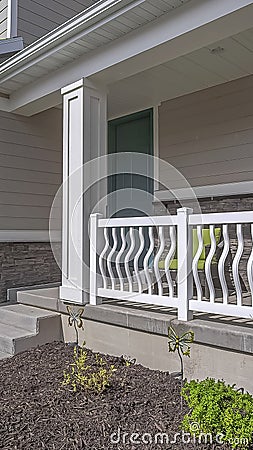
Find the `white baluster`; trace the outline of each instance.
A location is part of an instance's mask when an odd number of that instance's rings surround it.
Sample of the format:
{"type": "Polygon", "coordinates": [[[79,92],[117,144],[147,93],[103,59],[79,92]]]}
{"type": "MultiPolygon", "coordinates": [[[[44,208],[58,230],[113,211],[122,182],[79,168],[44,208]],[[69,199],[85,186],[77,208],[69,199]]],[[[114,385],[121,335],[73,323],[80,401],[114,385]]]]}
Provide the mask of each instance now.
{"type": "Polygon", "coordinates": [[[158,293],[161,297],[163,294],[163,288],[161,280],[161,276],[159,268],[159,261],[162,254],[164,250],[165,246],[164,231],[162,226],[159,226],[159,239],[160,243],[158,251],[154,259],[154,270],[157,283],[158,287],[158,293]]]}
{"type": "Polygon", "coordinates": [[[193,239],[192,228],[189,224],[193,211],[191,208],[181,208],[177,210],[177,220],[178,224],[177,231],[177,252],[178,268],[177,275],[178,287],[177,291],[178,303],[178,319],[184,321],[193,320],[193,312],[188,301],[191,301],[193,297],[193,284],[192,267],[193,245],[193,239]]]}
{"type": "Polygon", "coordinates": [[[97,259],[98,261],[97,255],[100,254],[101,248],[101,243],[104,241],[101,239],[102,229],[98,227],[99,219],[103,216],[99,213],[95,213],[90,215],[90,228],[89,226],[90,234],[90,305],[97,305],[102,303],[102,299],[98,295],[98,290],[101,286],[101,278],[97,272],[97,259]]]}
{"type": "Polygon", "coordinates": [[[197,251],[192,263],[192,271],[197,291],[197,297],[198,301],[202,301],[203,294],[200,280],[198,272],[198,265],[199,259],[203,250],[204,246],[202,232],[202,227],[203,226],[199,225],[197,227],[198,247],[197,251]]]}
{"type": "Polygon", "coordinates": [[[115,262],[116,269],[118,276],[120,284],[120,290],[123,291],[124,291],[124,279],[120,266],[120,261],[123,254],[126,248],[126,244],[125,231],[124,227],[121,227],[121,240],[122,244],[120,249],[116,257],[115,262]]]}
{"type": "Polygon", "coordinates": [[[138,286],[138,290],[140,294],[142,291],[142,284],[141,279],[139,273],[139,269],[138,262],[144,248],[144,242],[145,244],[143,233],[143,227],[139,227],[139,232],[140,244],[139,249],[136,254],[134,260],[134,267],[135,275],[137,280],[138,286]]]}
{"type": "Polygon", "coordinates": [[[174,295],[174,291],[172,279],[170,271],[170,264],[174,256],[176,249],[176,237],[175,226],[171,226],[169,227],[170,237],[170,248],[168,253],[165,259],[165,272],[168,284],[169,292],[169,297],[173,297],[174,295]]]}
{"type": "Polygon", "coordinates": [[[252,307],[253,305],[253,224],[251,224],[251,230],[252,248],[251,253],[248,260],[247,267],[247,273],[248,281],[251,293],[252,299],[252,307]]]}
{"type": "Polygon", "coordinates": [[[210,296],[210,302],[213,303],[215,299],[215,291],[213,282],[211,269],[212,267],[212,261],[216,251],[216,240],[214,230],[214,225],[210,225],[209,228],[211,244],[210,250],[206,259],[205,266],[205,274],[209,290],[210,296]]]}
{"type": "Polygon", "coordinates": [[[112,259],[114,254],[115,254],[117,247],[117,235],[116,230],[117,229],[113,228],[112,229],[113,246],[107,257],[107,265],[111,281],[113,291],[115,288],[115,279],[112,266],[112,259]]]}
{"type": "Polygon", "coordinates": [[[155,244],[154,240],[153,231],[153,227],[149,227],[149,237],[150,243],[148,251],[144,259],[144,270],[145,276],[147,281],[148,291],[151,296],[152,293],[152,282],[149,270],[149,261],[154,249],[154,244],[155,244]]]}
{"type": "Polygon", "coordinates": [[[242,305],[242,292],[239,274],[239,265],[241,257],[243,253],[244,245],[242,226],[241,224],[237,224],[236,228],[237,234],[238,245],[236,254],[235,254],[232,265],[232,270],[234,283],[236,292],[237,300],[237,305],[240,306],[242,305]]]}
{"type": "Polygon", "coordinates": [[[228,299],[228,290],[227,283],[225,277],[225,263],[227,256],[229,252],[229,239],[228,230],[228,226],[227,224],[222,226],[224,243],[223,251],[220,257],[218,264],[218,272],[221,285],[223,294],[223,303],[227,305],[228,299]]]}
{"type": "Polygon", "coordinates": [[[104,248],[101,253],[99,257],[99,266],[103,282],[103,288],[106,289],[108,285],[107,283],[107,279],[106,274],[104,268],[104,258],[106,254],[109,247],[109,243],[108,232],[107,228],[104,228],[104,232],[105,244],[104,248]]]}
{"type": "Polygon", "coordinates": [[[129,231],[130,239],[130,247],[125,257],[125,269],[128,281],[129,287],[129,292],[133,292],[133,284],[130,270],[129,265],[130,258],[133,252],[135,245],[135,240],[134,236],[133,227],[130,227],[130,233],[129,231]]]}

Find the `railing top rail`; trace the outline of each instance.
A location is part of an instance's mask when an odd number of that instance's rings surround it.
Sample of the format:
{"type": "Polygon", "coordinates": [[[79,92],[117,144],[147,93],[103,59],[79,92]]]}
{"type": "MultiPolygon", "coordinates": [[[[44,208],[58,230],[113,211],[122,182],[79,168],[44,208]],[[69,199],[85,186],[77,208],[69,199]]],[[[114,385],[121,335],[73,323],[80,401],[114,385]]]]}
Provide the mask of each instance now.
{"type": "Polygon", "coordinates": [[[253,223],[253,211],[241,211],[239,212],[225,212],[219,213],[197,214],[193,214],[189,215],[189,225],[197,225],[226,224],[231,224],[236,223],[240,224],[245,223],[253,223]]]}
{"type": "Polygon", "coordinates": [[[178,216],[176,215],[171,216],[168,215],[164,216],[152,216],[134,217],[118,218],[114,218],[98,219],[98,227],[103,228],[121,227],[136,226],[155,226],[178,225],[178,216]]]}

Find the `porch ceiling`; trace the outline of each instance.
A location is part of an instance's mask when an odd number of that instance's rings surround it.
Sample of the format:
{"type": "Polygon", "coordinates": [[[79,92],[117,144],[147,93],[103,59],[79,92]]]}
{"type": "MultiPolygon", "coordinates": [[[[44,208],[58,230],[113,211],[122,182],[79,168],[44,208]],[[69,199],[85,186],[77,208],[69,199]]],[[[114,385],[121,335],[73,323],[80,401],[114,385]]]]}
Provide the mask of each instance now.
{"type": "Polygon", "coordinates": [[[192,0],[157,0],[153,2],[150,0],[125,0],[111,5],[113,16],[107,20],[103,17],[105,23],[96,25],[98,14],[96,10],[96,4],[105,5],[105,9],[109,9],[105,2],[101,1],[79,14],[74,18],[51,32],[26,48],[22,53],[34,53],[36,65],[23,66],[18,67],[15,76],[15,80],[9,73],[12,65],[18,66],[17,62],[20,58],[19,54],[15,55],[7,61],[0,65],[0,74],[1,92],[8,94],[35,80],[48,74],[53,70],[56,70],[74,61],[80,57],[123,36],[140,27],[153,21],[163,15],[182,6],[192,0]],[[45,55],[41,57],[39,49],[39,43],[44,41],[49,50],[53,47],[49,56],[45,55]],[[60,45],[68,32],[70,39],[65,45],[60,45]],[[76,27],[80,33],[73,39],[74,32],[76,27]],[[64,26],[66,29],[67,24],[71,25],[71,21],[74,25],[64,32],[64,26]],[[119,12],[119,7],[117,3],[121,3],[122,11],[119,12]],[[81,20],[83,15],[83,21],[79,20],[80,23],[75,24],[79,17],[81,20]],[[84,26],[88,21],[88,28],[84,26]],[[62,37],[60,32],[62,27],[62,37]],[[59,30],[58,36],[55,36],[59,30]],[[55,40],[57,45],[51,45],[55,43],[55,40]],[[87,20],[85,12],[88,16],[87,20]]]}
{"type": "MultiPolygon", "coordinates": [[[[135,110],[143,109],[152,105],[156,105],[163,101],[187,94],[249,75],[253,73],[253,27],[243,32],[193,52],[132,76],[109,85],[109,117],[113,118],[135,110]]],[[[95,77],[101,82],[105,75],[104,73],[95,77]]]]}
{"type": "Polygon", "coordinates": [[[244,31],[252,27],[253,9],[253,0],[239,0],[231,2],[224,0],[157,0],[102,0],[90,8],[36,42],[0,65],[0,92],[9,95],[8,99],[0,99],[0,109],[26,115],[32,115],[61,103],[61,88],[84,77],[97,81],[109,88],[109,113],[111,117],[156,104],[162,101],[253,73],[252,42],[252,30],[244,31]],[[211,49],[219,46],[225,48],[223,53],[212,53],[211,49]]]}

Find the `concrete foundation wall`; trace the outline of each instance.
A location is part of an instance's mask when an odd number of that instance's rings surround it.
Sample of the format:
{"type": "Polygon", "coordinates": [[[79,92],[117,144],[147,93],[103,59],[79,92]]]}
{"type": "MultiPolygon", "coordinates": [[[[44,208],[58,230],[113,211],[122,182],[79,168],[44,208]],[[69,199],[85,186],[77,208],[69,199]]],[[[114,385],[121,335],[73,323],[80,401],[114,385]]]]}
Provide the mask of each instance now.
{"type": "MultiPolygon", "coordinates": [[[[102,305],[96,306],[86,305],[83,314],[83,329],[79,329],[79,342],[80,346],[85,340],[87,348],[106,354],[136,358],[137,362],[152,369],[174,372],[179,372],[179,361],[176,355],[168,352],[167,341],[168,327],[174,318],[173,324],[180,334],[190,330],[194,331],[194,343],[191,347],[191,358],[185,357],[185,376],[189,379],[203,379],[207,377],[222,378],[229,383],[236,383],[238,387],[243,387],[253,393],[253,320],[248,320],[203,314],[194,314],[194,320],[187,322],[179,322],[169,309],[165,311],[165,309],[127,306],[126,302],[110,301],[104,301],[102,305]]],[[[66,342],[75,342],[76,338],[74,327],[69,326],[66,305],[59,298],[59,288],[53,288],[27,291],[18,293],[18,302],[26,305],[57,312],[61,314],[63,337],[66,342]]]]}
{"type": "MultiPolygon", "coordinates": [[[[167,346],[167,337],[138,331],[108,324],[85,320],[84,325],[85,332],[80,331],[80,343],[85,341],[88,348],[100,352],[117,356],[126,355],[132,358],[136,358],[137,362],[152,369],[173,372],[178,372],[180,368],[178,357],[172,353],[168,353],[167,346]]],[[[191,346],[191,358],[185,357],[185,375],[187,379],[203,379],[207,377],[213,377],[217,379],[222,379],[231,384],[236,383],[238,387],[242,387],[247,390],[253,393],[253,355],[223,349],[206,345],[196,343],[191,346]]],[[[68,326],[66,315],[62,315],[63,332],[65,341],[70,342],[75,340],[74,330],[68,326]]]]}
{"type": "Polygon", "coordinates": [[[61,279],[61,273],[56,263],[49,243],[45,242],[39,243],[20,243],[0,242],[0,302],[6,301],[6,290],[13,287],[19,287],[46,283],[59,282],[61,279]]]}

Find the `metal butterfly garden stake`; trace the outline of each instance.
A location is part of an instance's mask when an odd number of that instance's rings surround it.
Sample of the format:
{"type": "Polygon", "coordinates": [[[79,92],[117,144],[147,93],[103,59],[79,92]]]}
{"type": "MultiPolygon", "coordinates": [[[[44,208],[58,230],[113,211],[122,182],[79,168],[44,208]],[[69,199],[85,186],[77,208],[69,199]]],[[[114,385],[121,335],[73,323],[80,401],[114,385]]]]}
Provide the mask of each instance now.
{"type": "Polygon", "coordinates": [[[194,332],[190,331],[186,332],[181,335],[178,335],[175,329],[170,322],[170,325],[168,329],[168,348],[169,352],[177,352],[178,356],[179,356],[181,369],[180,374],[182,381],[184,378],[184,369],[183,356],[187,356],[190,357],[190,344],[192,344],[194,340],[194,332]]]}
{"type": "Polygon", "coordinates": [[[68,322],[69,326],[74,326],[75,331],[76,335],[76,339],[75,344],[77,346],[79,346],[79,331],[80,329],[84,329],[83,326],[83,321],[82,317],[84,310],[84,308],[74,307],[75,306],[71,307],[68,304],[66,307],[69,315],[68,322]]]}
{"type": "MultiPolygon", "coordinates": [[[[190,331],[186,332],[181,335],[177,334],[176,330],[172,325],[172,320],[168,329],[168,351],[173,353],[177,352],[180,361],[181,371],[180,369],[181,388],[183,387],[184,373],[184,367],[183,356],[187,356],[190,357],[190,344],[192,344],[194,340],[194,332],[190,331]]],[[[183,399],[181,395],[181,410],[183,407],[183,399]]]]}

